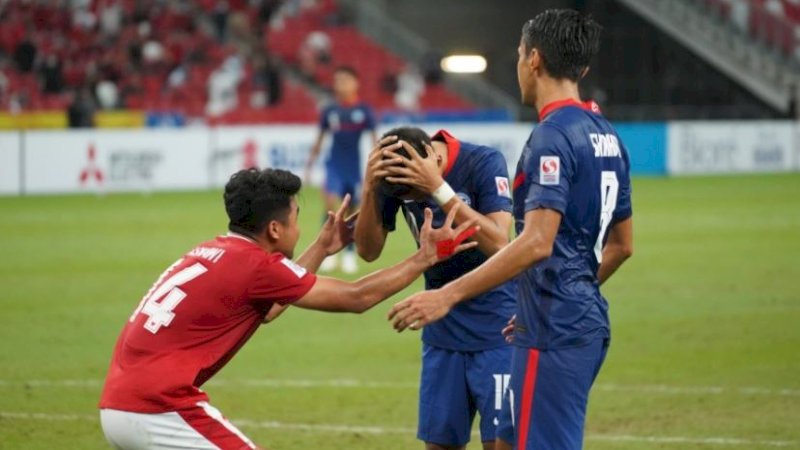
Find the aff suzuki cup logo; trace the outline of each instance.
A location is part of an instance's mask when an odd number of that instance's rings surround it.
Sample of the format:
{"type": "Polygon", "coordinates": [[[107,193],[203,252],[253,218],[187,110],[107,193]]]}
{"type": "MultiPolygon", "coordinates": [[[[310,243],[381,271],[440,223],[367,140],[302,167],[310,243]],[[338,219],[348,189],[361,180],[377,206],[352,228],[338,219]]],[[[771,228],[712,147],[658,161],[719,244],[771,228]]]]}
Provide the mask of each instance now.
{"type": "Polygon", "coordinates": [[[545,185],[557,185],[560,181],[560,160],[558,156],[542,156],[540,160],[540,184],[545,185]]]}

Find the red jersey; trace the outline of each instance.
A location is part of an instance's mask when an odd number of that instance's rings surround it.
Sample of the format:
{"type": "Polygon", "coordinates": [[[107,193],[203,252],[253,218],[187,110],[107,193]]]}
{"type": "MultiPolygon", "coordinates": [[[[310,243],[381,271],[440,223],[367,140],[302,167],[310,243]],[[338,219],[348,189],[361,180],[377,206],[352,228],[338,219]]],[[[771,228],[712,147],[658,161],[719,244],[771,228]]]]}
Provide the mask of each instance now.
{"type": "Polygon", "coordinates": [[[237,234],[229,234],[197,246],[165,271],[142,300],[123,329],[115,347],[99,407],[144,413],[159,413],[179,410],[209,399],[200,387],[226,364],[252,335],[274,303],[285,304],[294,302],[304,296],[316,282],[316,276],[280,254],[269,254],[251,240],[237,234]]]}

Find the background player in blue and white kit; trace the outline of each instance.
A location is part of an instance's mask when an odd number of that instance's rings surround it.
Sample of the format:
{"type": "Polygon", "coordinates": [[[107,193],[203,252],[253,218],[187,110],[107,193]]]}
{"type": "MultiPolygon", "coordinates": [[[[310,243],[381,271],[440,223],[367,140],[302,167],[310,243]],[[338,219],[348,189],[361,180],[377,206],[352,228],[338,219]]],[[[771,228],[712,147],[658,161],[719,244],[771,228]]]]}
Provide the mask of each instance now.
{"type": "Polygon", "coordinates": [[[580,450],[590,388],[605,358],[610,336],[607,303],[598,289],[632,253],[632,212],[628,154],[616,133],[593,102],[579,102],[578,82],[587,72],[590,60],[599,47],[600,25],[572,10],[547,10],[525,24],[519,48],[518,75],[523,103],[538,108],[540,122],[525,145],[514,180],[514,215],[518,237],[479,268],[440,289],[418,294],[399,303],[389,313],[396,329],[419,329],[443,317],[456,305],[516,276],[519,292],[516,322],[512,322],[514,349],[511,378],[498,429],[498,448],[580,450]]]}
{"type": "MultiPolygon", "coordinates": [[[[323,186],[323,197],[326,210],[335,210],[346,194],[350,194],[352,198],[352,208],[357,209],[361,187],[360,143],[363,132],[369,131],[373,144],[376,140],[375,119],[372,109],[359,99],[359,81],[357,72],[352,67],[342,66],[336,69],[333,77],[334,103],[323,109],[320,118],[319,133],[312,147],[305,174],[306,182],[310,177],[310,171],[320,153],[323,140],[327,133],[331,133],[332,141],[329,154],[325,162],[325,180],[323,186]]],[[[347,273],[357,272],[357,264],[353,247],[349,246],[342,254],[342,269],[347,273]]],[[[335,255],[327,259],[319,269],[323,272],[333,270],[339,265],[335,255]]]]}
{"type": "MultiPolygon", "coordinates": [[[[457,208],[456,223],[475,220],[480,229],[473,237],[479,246],[425,272],[426,289],[436,289],[477,267],[508,243],[511,220],[511,200],[506,161],[500,152],[488,147],[462,142],[443,130],[430,137],[419,128],[399,128],[388,132],[370,156],[363,192],[363,202],[355,233],[355,241],[361,256],[370,261],[380,257],[388,232],[395,230],[397,211],[401,210],[415,238],[426,207],[434,210],[434,224],[442,223],[449,211],[457,208]]],[[[511,349],[499,332],[514,312],[515,282],[508,282],[458,305],[442,320],[427,328],[423,334],[422,367],[420,393],[418,438],[424,441],[428,449],[462,449],[470,439],[470,431],[476,412],[480,415],[480,430],[485,449],[494,448],[496,422],[510,365],[511,349]]]]}

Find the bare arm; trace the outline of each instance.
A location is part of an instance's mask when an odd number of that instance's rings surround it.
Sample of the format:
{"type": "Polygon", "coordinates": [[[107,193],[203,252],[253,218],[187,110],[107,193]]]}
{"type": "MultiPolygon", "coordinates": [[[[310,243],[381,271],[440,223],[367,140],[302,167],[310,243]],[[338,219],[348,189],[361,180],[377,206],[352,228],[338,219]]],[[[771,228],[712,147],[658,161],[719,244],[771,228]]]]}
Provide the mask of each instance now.
{"type": "Polygon", "coordinates": [[[516,239],[496,253],[478,268],[437,290],[431,290],[416,294],[397,304],[390,310],[389,317],[397,331],[401,331],[410,326],[414,329],[418,329],[445,316],[455,304],[483,293],[513,278],[524,270],[549,257],[552,253],[553,244],[561,222],[561,214],[555,210],[545,209],[535,209],[525,214],[525,226],[522,233],[516,239]]]}
{"type": "Polygon", "coordinates": [[[388,232],[384,227],[382,218],[379,213],[375,191],[380,179],[377,175],[384,167],[393,163],[382,159],[381,145],[391,146],[396,139],[395,137],[388,137],[376,144],[369,156],[361,198],[362,205],[355,228],[354,240],[359,256],[367,261],[374,261],[381,255],[388,232]]]}
{"type": "Polygon", "coordinates": [[[303,308],[331,312],[342,312],[363,313],[385,299],[398,292],[410,284],[430,267],[427,262],[418,252],[403,261],[391,267],[374,272],[354,282],[350,282],[328,277],[319,277],[310,291],[293,305],[303,308]]]}
{"type": "Polygon", "coordinates": [[[602,252],[602,262],[597,273],[597,277],[601,285],[612,276],[615,272],[633,253],[633,234],[632,217],[616,223],[610,228],[607,240],[602,252]]]}
{"type": "Polygon", "coordinates": [[[324,140],[325,132],[321,127],[318,132],[317,136],[314,142],[311,147],[309,157],[306,163],[304,179],[305,178],[306,183],[309,180],[312,167],[320,154],[323,140],[324,140]]]}
{"type": "MultiPolygon", "coordinates": [[[[334,312],[351,312],[360,313],[365,311],[409,285],[425,271],[440,260],[437,254],[437,242],[453,238],[474,225],[469,221],[454,229],[452,228],[455,212],[450,214],[442,227],[434,230],[431,226],[432,212],[426,208],[424,222],[420,236],[421,246],[416,253],[402,262],[391,267],[374,272],[354,282],[349,282],[321,276],[308,293],[293,305],[303,308],[334,312]]],[[[477,243],[471,242],[459,246],[455,253],[474,247],[477,243]]]]}

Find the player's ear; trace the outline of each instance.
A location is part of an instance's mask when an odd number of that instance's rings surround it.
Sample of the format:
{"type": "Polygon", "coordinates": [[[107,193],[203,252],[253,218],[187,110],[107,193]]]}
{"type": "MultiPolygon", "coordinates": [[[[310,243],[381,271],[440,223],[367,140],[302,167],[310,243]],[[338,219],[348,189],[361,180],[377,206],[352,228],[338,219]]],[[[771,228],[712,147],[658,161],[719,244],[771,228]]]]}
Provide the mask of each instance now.
{"type": "Polygon", "coordinates": [[[267,239],[271,241],[275,241],[279,240],[282,233],[282,225],[279,221],[275,220],[271,220],[267,225],[265,230],[267,239]]]}
{"type": "Polygon", "coordinates": [[[536,73],[540,67],[541,63],[541,57],[539,51],[535,48],[531,48],[528,59],[528,66],[531,73],[536,73]]]}

